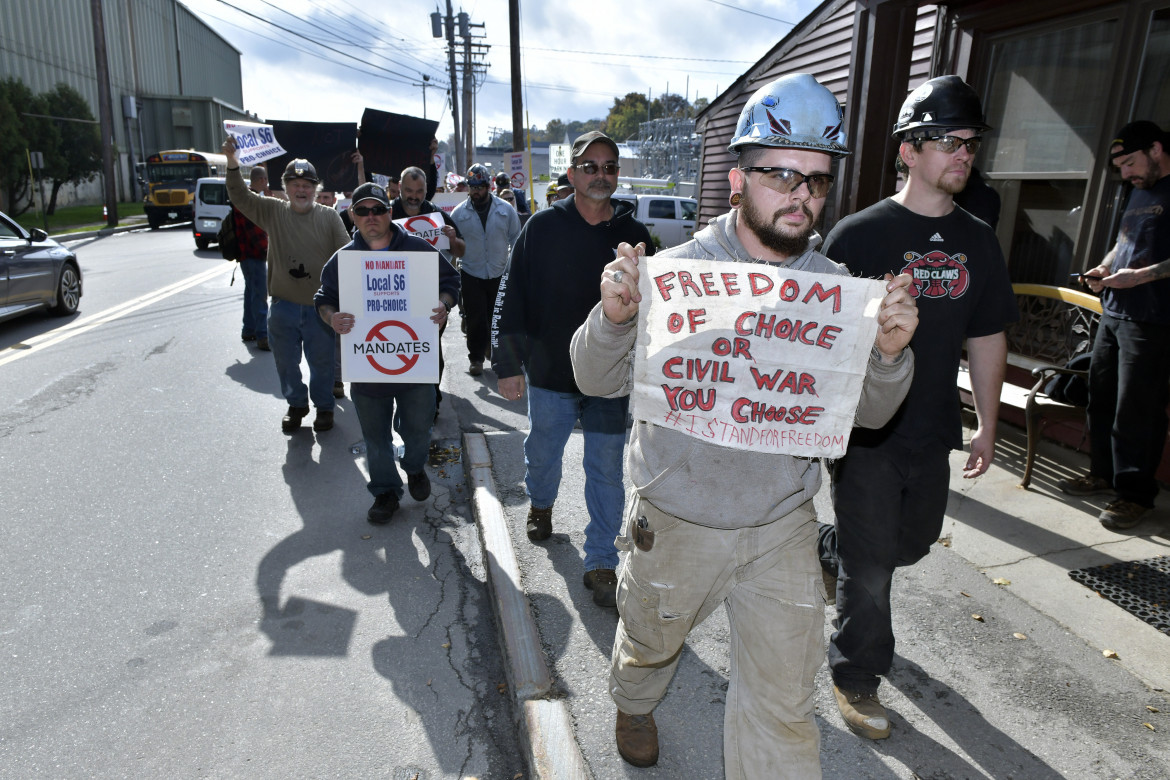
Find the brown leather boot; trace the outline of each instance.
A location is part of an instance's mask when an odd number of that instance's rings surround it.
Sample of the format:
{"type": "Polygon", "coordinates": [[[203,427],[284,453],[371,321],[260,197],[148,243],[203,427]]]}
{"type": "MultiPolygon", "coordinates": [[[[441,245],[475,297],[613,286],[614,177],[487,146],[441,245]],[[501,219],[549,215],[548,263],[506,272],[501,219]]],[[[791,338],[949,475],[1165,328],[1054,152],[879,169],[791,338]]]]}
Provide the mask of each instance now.
{"type": "Polygon", "coordinates": [[[616,724],[616,742],[621,757],[631,765],[642,768],[654,766],[657,762],[659,755],[659,749],[657,728],[652,713],[641,715],[631,715],[618,710],[616,724]]]}

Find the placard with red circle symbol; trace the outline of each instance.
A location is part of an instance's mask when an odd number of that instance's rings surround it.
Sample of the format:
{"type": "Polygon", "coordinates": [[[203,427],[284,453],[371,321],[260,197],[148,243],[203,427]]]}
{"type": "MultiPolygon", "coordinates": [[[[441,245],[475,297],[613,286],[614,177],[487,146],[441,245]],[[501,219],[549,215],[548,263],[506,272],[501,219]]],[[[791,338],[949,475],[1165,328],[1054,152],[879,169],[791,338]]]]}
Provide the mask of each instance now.
{"type": "Polygon", "coordinates": [[[447,236],[442,233],[445,222],[442,215],[438,213],[429,213],[395,220],[395,224],[407,232],[425,240],[437,249],[446,250],[450,248],[450,242],[447,236]]]}
{"type": "Polygon", "coordinates": [[[430,319],[440,304],[438,291],[440,255],[433,252],[345,251],[338,252],[338,275],[340,310],[354,315],[355,323],[351,332],[341,337],[342,375],[345,382],[438,383],[439,326],[430,319]]]}

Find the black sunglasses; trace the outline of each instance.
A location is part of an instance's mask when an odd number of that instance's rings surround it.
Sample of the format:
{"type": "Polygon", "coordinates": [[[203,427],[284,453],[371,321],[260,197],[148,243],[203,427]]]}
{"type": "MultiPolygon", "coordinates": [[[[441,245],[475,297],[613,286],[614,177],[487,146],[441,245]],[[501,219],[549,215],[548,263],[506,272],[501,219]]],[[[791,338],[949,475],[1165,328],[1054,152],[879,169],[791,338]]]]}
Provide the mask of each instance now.
{"type": "Polygon", "coordinates": [[[833,175],[821,173],[807,175],[796,170],[779,167],[750,166],[739,168],[746,172],[757,172],[761,174],[761,183],[765,186],[783,194],[789,194],[795,192],[803,183],[807,183],[811,198],[824,198],[830,190],[834,181],[833,175]]]}
{"type": "Polygon", "coordinates": [[[597,174],[599,170],[608,175],[616,175],[620,170],[620,165],[613,163],[607,163],[600,165],[591,161],[574,165],[572,167],[590,176],[597,174]]]}
{"type": "Polygon", "coordinates": [[[365,217],[371,215],[379,216],[388,213],[389,208],[380,204],[372,207],[356,206],[352,209],[355,215],[361,217],[365,217]]]}

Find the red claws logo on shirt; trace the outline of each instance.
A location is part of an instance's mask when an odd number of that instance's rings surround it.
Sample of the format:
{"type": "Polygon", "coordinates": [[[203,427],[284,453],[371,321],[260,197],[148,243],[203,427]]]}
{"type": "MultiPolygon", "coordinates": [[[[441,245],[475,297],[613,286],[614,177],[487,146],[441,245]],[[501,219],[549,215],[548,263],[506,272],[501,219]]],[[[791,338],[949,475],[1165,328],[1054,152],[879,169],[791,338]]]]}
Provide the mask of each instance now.
{"type": "Polygon", "coordinates": [[[970,280],[969,273],[965,265],[967,258],[962,253],[952,256],[937,250],[921,255],[908,251],[903,257],[910,262],[902,269],[901,273],[909,273],[912,277],[911,292],[917,299],[920,295],[931,298],[939,298],[948,297],[956,299],[962,296],[968,288],[970,280]]]}

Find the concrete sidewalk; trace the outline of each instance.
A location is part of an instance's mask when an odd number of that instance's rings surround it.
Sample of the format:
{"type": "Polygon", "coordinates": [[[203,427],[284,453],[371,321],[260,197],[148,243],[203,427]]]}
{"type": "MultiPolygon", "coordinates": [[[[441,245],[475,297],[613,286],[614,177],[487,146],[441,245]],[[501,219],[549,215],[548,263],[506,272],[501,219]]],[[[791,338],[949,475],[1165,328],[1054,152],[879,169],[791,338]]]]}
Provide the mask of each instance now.
{"type": "MultiPolygon", "coordinates": [[[[898,655],[882,692],[896,729],[892,739],[875,744],[852,736],[840,722],[825,669],[818,676],[817,710],[825,777],[1164,777],[1170,773],[1164,737],[1141,723],[1170,731],[1165,690],[1170,688],[1170,638],[1068,577],[1069,569],[1155,557],[1170,552],[1170,524],[1166,504],[1130,533],[1104,530],[1095,519],[1105,500],[1069,499],[1054,488],[1056,481],[1086,468],[1086,456],[1047,442],[1041,449],[1031,491],[1017,488],[1023,462],[1024,433],[1004,425],[995,466],[979,480],[961,479],[965,453],[953,453],[951,493],[942,539],[924,562],[898,573],[894,599],[898,655]],[[1074,694],[1054,701],[1052,669],[1074,694]],[[948,721],[958,703],[969,715],[948,721]]],[[[622,762],[613,744],[614,708],[605,689],[616,613],[594,607],[580,583],[580,550],[585,522],[578,432],[566,450],[564,482],[554,515],[554,539],[537,547],[525,538],[521,432],[465,433],[465,460],[518,713],[534,775],[541,778],[627,777],[702,778],[722,776],[721,724],[727,672],[727,623],[720,611],[692,633],[674,682],[658,713],[664,756],[656,768],[638,771],[622,762]]],[[[826,489],[816,499],[823,520],[833,516],[826,489]]]]}

